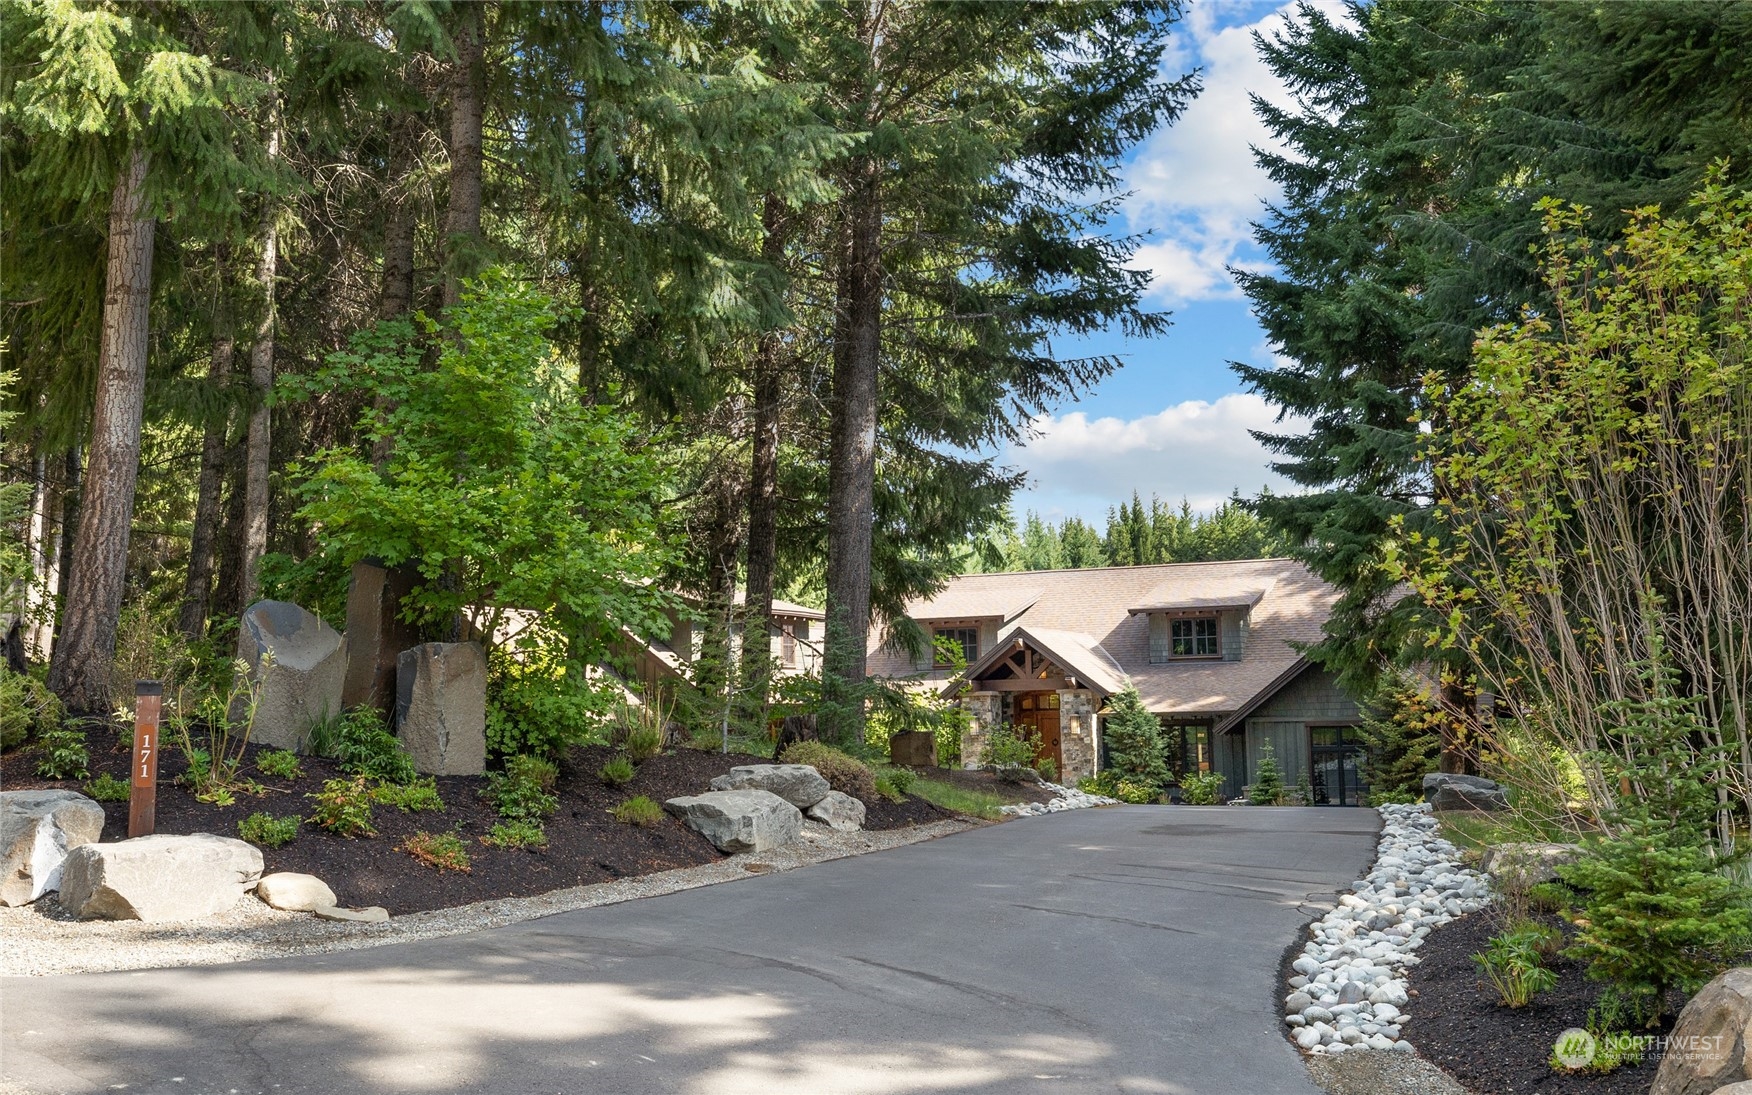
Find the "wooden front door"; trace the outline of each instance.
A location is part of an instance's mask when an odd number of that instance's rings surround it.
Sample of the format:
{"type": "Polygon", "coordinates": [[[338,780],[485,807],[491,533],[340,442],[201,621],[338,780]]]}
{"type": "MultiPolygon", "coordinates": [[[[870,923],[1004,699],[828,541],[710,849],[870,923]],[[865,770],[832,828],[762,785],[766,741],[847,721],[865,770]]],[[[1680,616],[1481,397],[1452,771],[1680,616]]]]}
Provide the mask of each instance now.
{"type": "Polygon", "coordinates": [[[1059,698],[1057,692],[1028,692],[1019,694],[1016,724],[1034,736],[1037,748],[1036,755],[1037,762],[1049,759],[1053,761],[1059,777],[1063,776],[1063,768],[1059,698]]]}

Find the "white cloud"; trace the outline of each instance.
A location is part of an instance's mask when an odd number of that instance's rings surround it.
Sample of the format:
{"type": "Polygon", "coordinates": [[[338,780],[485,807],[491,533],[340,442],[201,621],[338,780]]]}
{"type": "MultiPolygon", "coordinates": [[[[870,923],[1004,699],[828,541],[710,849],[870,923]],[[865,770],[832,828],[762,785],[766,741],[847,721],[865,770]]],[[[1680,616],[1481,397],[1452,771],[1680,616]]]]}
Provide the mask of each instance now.
{"type": "MultiPolygon", "coordinates": [[[[1292,102],[1287,90],[1258,55],[1252,38],[1256,31],[1270,37],[1282,31],[1295,5],[1289,3],[1250,24],[1219,26],[1220,4],[1194,4],[1181,27],[1182,47],[1172,51],[1163,68],[1171,74],[1185,71],[1191,61],[1203,65],[1203,90],[1177,122],[1153,135],[1129,165],[1127,176],[1133,194],[1127,204],[1132,229],[1152,233],[1134,262],[1152,273],[1154,294],[1167,304],[1239,296],[1224,265],[1258,269],[1264,265],[1252,251],[1250,222],[1262,214],[1262,202],[1279,197],[1278,189],[1255,163],[1252,147],[1276,148],[1268,130],[1253,112],[1251,93],[1282,106],[1292,102]]],[[[1329,17],[1344,18],[1337,4],[1323,3],[1329,17]]]]}
{"type": "Polygon", "coordinates": [[[1147,500],[1153,493],[1176,505],[1183,496],[1199,511],[1218,507],[1237,487],[1245,497],[1257,493],[1261,485],[1285,493],[1294,487],[1266,466],[1272,457],[1247,431],[1295,432],[1301,427],[1296,421],[1275,422],[1275,410],[1259,395],[1232,392],[1213,402],[1191,400],[1168,407],[1158,413],[1125,420],[1115,417],[1090,418],[1082,412],[1036,419],[1035,436],[1024,446],[1007,451],[1003,462],[1026,469],[1029,482],[1016,507],[1018,514],[1031,508],[1051,517],[1074,515],[1099,522],[1109,506],[1128,498],[1134,489],[1147,500]]]}

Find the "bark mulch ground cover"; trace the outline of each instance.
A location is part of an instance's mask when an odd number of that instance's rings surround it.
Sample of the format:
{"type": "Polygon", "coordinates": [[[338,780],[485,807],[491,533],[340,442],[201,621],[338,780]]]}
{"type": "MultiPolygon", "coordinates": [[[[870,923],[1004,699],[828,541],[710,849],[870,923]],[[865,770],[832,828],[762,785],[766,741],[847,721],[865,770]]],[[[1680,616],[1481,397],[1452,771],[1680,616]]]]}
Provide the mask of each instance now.
{"type": "MultiPolygon", "coordinates": [[[[605,746],[574,748],[560,768],[558,812],[547,821],[548,846],[534,850],[492,847],[479,842],[500,818],[480,794],[488,782],[482,777],[439,777],[436,784],[446,807],[442,812],[405,813],[379,804],[373,812],[374,837],[347,840],[306,822],[293,843],[264,851],[265,870],[315,874],[328,883],[344,906],[380,905],[397,915],[501,898],[518,897],[705,863],[724,858],[707,839],[668,816],[649,829],[617,821],[609,812],[617,803],[641,794],[656,801],[708,791],[710,779],[739,764],[771,763],[769,758],[676,749],[640,764],[632,781],[619,788],[606,787],[596,774],[612,754],[605,746]],[[457,833],[465,842],[472,862],[469,871],[441,871],[420,863],[399,848],[416,831],[457,833]]],[[[303,776],[293,779],[269,778],[253,768],[258,749],[252,746],[242,773],[262,784],[262,795],[239,794],[233,806],[201,804],[175,780],[187,767],[178,750],[161,754],[155,830],[175,835],[202,831],[237,837],[239,822],[255,812],[309,817],[312,805],[306,794],[320,790],[324,780],[343,775],[331,759],[302,757],[303,776]]],[[[952,815],[923,800],[868,803],[866,829],[894,829],[941,820],[952,815]]],[[[44,780],[34,775],[35,751],[27,748],[0,755],[0,785],[9,790],[56,788],[83,791],[82,782],[44,780]]],[[[129,740],[99,729],[90,733],[91,774],[128,779],[129,740]]],[[[105,842],[126,838],[128,803],[106,803],[105,842]]]]}
{"type": "MultiPolygon", "coordinates": [[[[1609,1073],[1553,1071],[1550,1060],[1558,1035],[1568,1028],[1586,1028],[1588,1013],[1605,986],[1585,980],[1581,964],[1560,957],[1551,964],[1559,983],[1521,1010],[1503,1007],[1469,957],[1484,950],[1501,925],[1485,910],[1436,928],[1416,953],[1423,961],[1410,969],[1410,1011],[1416,1022],[1406,1032],[1419,1051],[1478,1095],[1646,1095],[1659,1068],[1655,1054],[1609,1073]]],[[[1573,935],[1574,928],[1554,916],[1540,919],[1573,935]]],[[[1673,1021],[1669,1018],[1661,1029],[1634,1033],[1667,1034],[1673,1021]]],[[[1681,1001],[1670,1001],[1674,1012],[1681,1001]]]]}

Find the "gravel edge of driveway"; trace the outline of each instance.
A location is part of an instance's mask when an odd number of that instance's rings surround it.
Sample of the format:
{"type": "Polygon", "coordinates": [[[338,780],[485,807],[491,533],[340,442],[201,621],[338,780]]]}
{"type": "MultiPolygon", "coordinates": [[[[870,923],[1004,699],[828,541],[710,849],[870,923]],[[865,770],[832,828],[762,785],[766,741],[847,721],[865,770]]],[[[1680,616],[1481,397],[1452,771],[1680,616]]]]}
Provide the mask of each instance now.
{"type": "Polygon", "coordinates": [[[0,976],[39,976],[236,963],[258,959],[358,949],[472,932],[571,911],[661,895],[903,846],[980,827],[982,822],[947,820],[903,829],[841,833],[810,822],[798,842],[764,852],[735,854],[717,862],[610,882],[567,888],[529,897],[501,899],[398,917],[376,924],[325,922],[306,914],[275,910],[248,893],[231,910],[211,919],[183,924],[73,920],[49,894],[32,905],[0,909],[0,976]]]}

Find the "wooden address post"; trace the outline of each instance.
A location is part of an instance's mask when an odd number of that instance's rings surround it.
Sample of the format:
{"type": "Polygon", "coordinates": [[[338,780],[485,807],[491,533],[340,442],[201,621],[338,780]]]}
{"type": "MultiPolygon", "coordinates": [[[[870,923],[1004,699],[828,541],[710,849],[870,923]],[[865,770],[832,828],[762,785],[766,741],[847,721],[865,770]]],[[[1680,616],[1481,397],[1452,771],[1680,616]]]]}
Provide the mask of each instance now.
{"type": "Polygon", "coordinates": [[[136,685],[136,713],[130,796],[129,827],[129,838],[153,834],[155,825],[156,785],[159,745],[159,728],[163,689],[158,681],[138,681],[136,685]]]}

